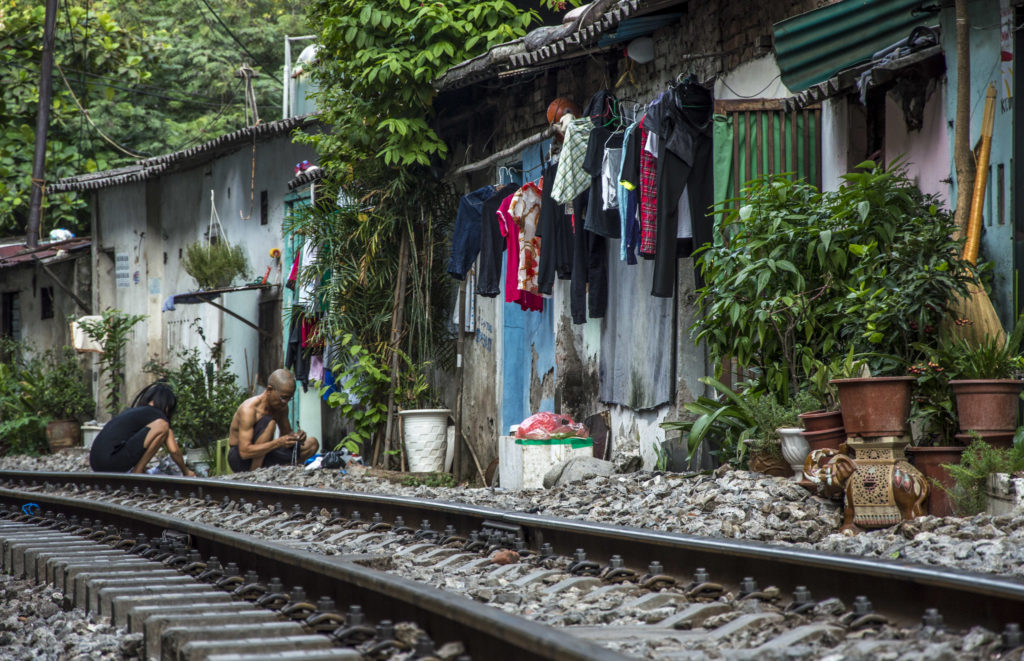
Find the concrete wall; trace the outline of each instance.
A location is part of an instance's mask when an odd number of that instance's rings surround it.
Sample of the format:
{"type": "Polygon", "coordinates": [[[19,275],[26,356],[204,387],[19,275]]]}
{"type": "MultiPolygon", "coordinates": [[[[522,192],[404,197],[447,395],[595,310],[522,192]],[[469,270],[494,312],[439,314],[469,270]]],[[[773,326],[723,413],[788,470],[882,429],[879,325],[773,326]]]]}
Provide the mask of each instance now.
{"type": "MultiPolygon", "coordinates": [[[[72,298],[41,268],[31,263],[0,270],[0,292],[18,292],[18,303],[20,314],[20,339],[26,342],[34,349],[39,351],[71,345],[68,315],[80,315],[85,313],[72,298]],[[43,288],[51,288],[53,293],[52,317],[42,320],[42,292],[43,288]]],[[[87,303],[90,297],[89,251],[81,251],[65,261],[51,263],[47,266],[61,281],[87,303]]]]}
{"type": "MultiPolygon", "coordinates": [[[[272,266],[271,282],[280,282],[280,265],[270,260],[269,250],[282,247],[283,200],[294,164],[314,156],[310,148],[292,143],[287,135],[256,142],[255,177],[252,185],[253,151],[250,145],[197,166],[147,182],[111,187],[97,192],[94,204],[94,310],[112,308],[148,316],[136,326],[127,353],[127,392],[133,394],[152,380],[141,368],[151,359],[173,362],[179,350],[197,346],[207,355],[207,345],[223,338],[225,351],[242,386],[254,386],[258,354],[258,332],[208,304],[178,305],[175,311],[161,312],[165,300],[172,295],[194,291],[198,285],[181,267],[185,248],[194,241],[206,240],[211,214],[210,190],[214,190],[216,210],[228,241],[244,246],[250,266],[249,278],[235,280],[236,286],[263,276],[267,266],[272,266]],[[116,254],[128,254],[131,276],[128,287],[116,287],[114,260],[116,254]],[[260,191],[268,192],[268,223],[261,226],[260,191]],[[194,328],[195,324],[206,334],[205,344],[194,328]]],[[[254,323],[258,320],[258,292],[241,292],[222,296],[219,303],[254,323]]],[[[314,417],[319,429],[319,410],[314,417]]]]}

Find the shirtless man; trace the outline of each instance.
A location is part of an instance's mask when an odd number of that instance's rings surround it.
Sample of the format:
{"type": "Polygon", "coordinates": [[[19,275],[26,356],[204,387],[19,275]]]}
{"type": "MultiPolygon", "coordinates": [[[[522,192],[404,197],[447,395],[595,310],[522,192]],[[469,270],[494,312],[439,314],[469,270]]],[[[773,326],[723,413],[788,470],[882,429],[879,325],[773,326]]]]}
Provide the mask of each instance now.
{"type": "Polygon", "coordinates": [[[269,376],[267,388],[262,394],[248,399],[240,405],[231,422],[228,459],[229,465],[234,472],[241,472],[272,465],[290,465],[294,461],[300,464],[313,455],[319,447],[317,439],[307,436],[302,430],[292,431],[288,419],[288,403],[294,396],[296,385],[293,375],[285,369],[278,369],[269,376]],[[275,434],[279,429],[281,435],[275,439],[275,434]]]}

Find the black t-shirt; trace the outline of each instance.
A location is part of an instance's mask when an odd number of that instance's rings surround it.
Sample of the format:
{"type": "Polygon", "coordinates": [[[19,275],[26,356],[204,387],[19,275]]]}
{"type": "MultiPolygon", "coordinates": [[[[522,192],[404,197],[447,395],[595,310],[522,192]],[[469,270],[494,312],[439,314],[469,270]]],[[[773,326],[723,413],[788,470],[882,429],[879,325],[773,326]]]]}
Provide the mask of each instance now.
{"type": "MultiPolygon", "coordinates": [[[[94,440],[90,453],[90,462],[95,470],[111,470],[109,459],[123,454],[126,465],[130,456],[134,457],[136,448],[125,448],[126,444],[151,423],[158,419],[168,420],[164,412],[155,407],[147,405],[129,409],[107,422],[94,440]]],[[[118,469],[122,462],[116,461],[118,469]]],[[[130,467],[135,465],[133,461],[130,467]]]]}

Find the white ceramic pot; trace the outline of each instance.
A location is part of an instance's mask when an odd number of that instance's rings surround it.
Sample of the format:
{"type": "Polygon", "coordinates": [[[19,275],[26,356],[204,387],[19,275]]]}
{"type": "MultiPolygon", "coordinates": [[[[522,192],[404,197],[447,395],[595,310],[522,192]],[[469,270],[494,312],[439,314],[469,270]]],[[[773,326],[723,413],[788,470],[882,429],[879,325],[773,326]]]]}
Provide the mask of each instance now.
{"type": "Polygon", "coordinates": [[[451,410],[445,409],[418,409],[398,412],[402,420],[402,429],[408,461],[409,472],[442,472],[445,468],[446,459],[448,419],[451,410]]]}
{"type": "Polygon", "coordinates": [[[777,428],[777,432],[782,442],[781,449],[783,457],[793,470],[793,479],[798,480],[802,479],[805,460],[810,451],[809,446],[803,435],[803,428],[777,428]]]}

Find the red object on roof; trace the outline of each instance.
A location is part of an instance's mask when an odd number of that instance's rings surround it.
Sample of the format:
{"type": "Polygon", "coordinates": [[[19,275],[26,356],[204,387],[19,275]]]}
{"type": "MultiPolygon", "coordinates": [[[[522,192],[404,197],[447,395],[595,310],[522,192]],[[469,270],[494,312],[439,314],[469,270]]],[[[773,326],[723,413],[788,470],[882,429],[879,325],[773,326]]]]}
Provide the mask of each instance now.
{"type": "Polygon", "coordinates": [[[17,244],[5,246],[0,246],[0,269],[40,260],[47,260],[56,256],[61,251],[68,253],[80,251],[89,248],[91,244],[90,238],[84,237],[40,245],[35,249],[29,249],[23,244],[17,244]]]}

